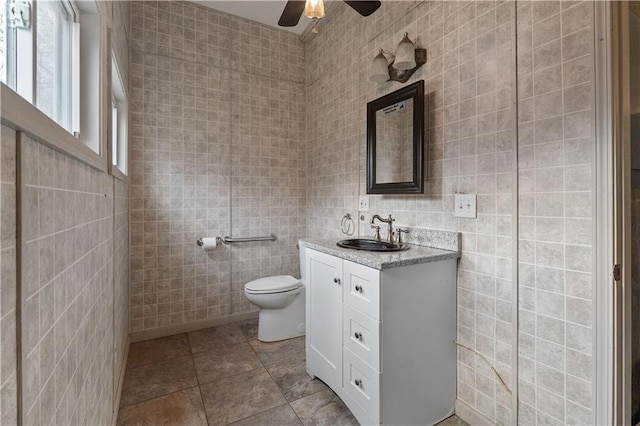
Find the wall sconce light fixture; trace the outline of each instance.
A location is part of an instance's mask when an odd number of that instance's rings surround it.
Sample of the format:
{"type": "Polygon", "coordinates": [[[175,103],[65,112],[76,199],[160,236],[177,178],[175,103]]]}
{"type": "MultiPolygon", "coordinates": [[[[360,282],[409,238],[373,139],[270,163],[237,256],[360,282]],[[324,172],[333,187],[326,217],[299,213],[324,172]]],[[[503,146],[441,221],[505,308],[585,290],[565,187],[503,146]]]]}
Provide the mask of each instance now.
{"type": "Polygon", "coordinates": [[[406,82],[415,72],[419,68],[426,63],[426,49],[416,48],[413,43],[408,37],[408,33],[406,33],[396,49],[395,55],[380,49],[379,53],[374,59],[372,65],[370,78],[372,81],[380,83],[389,81],[406,82]],[[391,60],[391,62],[387,59],[387,55],[391,60]]]}

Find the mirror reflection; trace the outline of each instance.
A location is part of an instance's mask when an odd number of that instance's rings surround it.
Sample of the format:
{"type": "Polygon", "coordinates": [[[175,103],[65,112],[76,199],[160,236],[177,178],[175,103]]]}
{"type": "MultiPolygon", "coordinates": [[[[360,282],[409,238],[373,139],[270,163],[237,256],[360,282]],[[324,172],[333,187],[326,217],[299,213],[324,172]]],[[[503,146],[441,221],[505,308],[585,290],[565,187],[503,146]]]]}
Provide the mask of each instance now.
{"type": "Polygon", "coordinates": [[[413,174],[413,99],[408,99],[380,109],[376,113],[377,130],[376,135],[376,183],[411,182],[413,174]]]}

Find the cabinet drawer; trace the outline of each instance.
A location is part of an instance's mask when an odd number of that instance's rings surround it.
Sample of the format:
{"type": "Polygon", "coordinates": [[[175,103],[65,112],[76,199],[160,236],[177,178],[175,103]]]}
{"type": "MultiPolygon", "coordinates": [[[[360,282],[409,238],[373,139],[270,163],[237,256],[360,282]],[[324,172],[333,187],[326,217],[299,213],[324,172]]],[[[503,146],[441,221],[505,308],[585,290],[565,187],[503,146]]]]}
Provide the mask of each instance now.
{"type": "Polygon", "coordinates": [[[368,364],[376,371],[380,371],[380,322],[368,316],[345,304],[343,315],[343,345],[350,350],[368,364]]]}
{"type": "Polygon", "coordinates": [[[358,264],[348,261],[344,261],[343,265],[344,281],[343,292],[344,290],[344,302],[355,308],[365,314],[377,320],[381,320],[380,311],[380,271],[358,264]]]}
{"type": "Polygon", "coordinates": [[[380,373],[375,370],[361,360],[348,349],[345,348],[343,360],[343,383],[345,391],[363,408],[367,411],[375,421],[379,422],[380,418],[380,373]]]}

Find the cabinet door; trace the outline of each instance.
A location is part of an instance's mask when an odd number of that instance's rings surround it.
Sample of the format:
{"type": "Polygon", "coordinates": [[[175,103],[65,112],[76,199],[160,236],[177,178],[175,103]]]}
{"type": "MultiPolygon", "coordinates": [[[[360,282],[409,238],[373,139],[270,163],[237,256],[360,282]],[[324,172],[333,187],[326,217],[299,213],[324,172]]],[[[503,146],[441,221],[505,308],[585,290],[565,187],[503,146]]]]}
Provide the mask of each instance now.
{"type": "Polygon", "coordinates": [[[307,278],[306,303],[307,326],[306,337],[307,371],[312,375],[319,378],[336,391],[340,390],[342,386],[342,284],[342,260],[332,256],[312,250],[306,249],[307,278]]]}

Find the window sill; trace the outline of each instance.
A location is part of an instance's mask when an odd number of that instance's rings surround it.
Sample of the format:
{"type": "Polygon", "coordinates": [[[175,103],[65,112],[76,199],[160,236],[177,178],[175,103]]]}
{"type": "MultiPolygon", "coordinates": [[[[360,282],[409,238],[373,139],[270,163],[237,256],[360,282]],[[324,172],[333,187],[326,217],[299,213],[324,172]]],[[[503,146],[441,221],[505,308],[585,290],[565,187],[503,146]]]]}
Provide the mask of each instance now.
{"type": "Polygon", "coordinates": [[[96,153],[50,118],[4,84],[0,83],[0,93],[1,105],[0,112],[2,124],[23,132],[39,142],[51,148],[67,155],[102,172],[107,172],[107,160],[96,153]]]}
{"type": "Polygon", "coordinates": [[[126,184],[128,184],[128,176],[121,171],[117,166],[113,165],[112,167],[111,165],[111,173],[113,177],[121,181],[126,184]]]}

